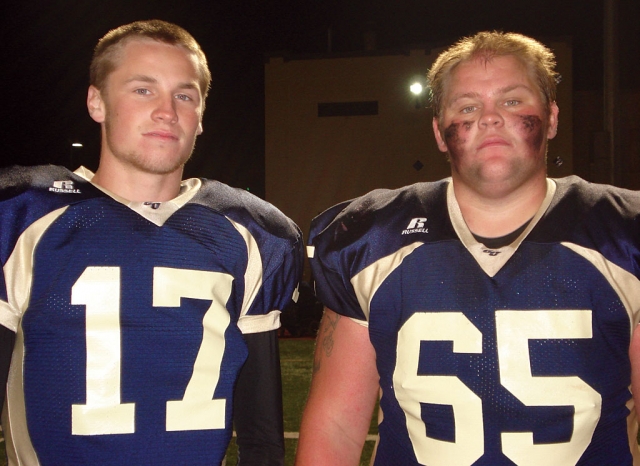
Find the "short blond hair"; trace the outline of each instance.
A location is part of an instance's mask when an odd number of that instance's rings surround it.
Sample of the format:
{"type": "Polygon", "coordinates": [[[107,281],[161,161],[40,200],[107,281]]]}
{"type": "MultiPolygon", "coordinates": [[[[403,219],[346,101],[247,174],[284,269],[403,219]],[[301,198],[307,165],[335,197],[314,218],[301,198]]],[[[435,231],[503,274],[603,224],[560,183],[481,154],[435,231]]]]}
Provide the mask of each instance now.
{"type": "Polygon", "coordinates": [[[124,25],[110,31],[100,39],[95,48],[90,67],[90,84],[103,91],[107,77],[117,67],[118,55],[128,40],[139,38],[147,38],[161,42],[182,47],[195,56],[198,64],[198,80],[204,100],[208,93],[211,81],[211,76],[206,57],[200,46],[192,35],[180,26],[160,20],[149,20],[145,21],[139,21],[124,25]]]}
{"type": "Polygon", "coordinates": [[[443,107],[443,100],[447,85],[455,68],[461,63],[471,61],[478,58],[489,60],[498,56],[513,56],[524,64],[536,83],[547,112],[551,111],[550,106],[556,99],[556,86],[560,76],[555,70],[556,63],[554,53],[543,44],[529,37],[516,33],[491,32],[485,31],[462,39],[440,54],[431,67],[427,75],[431,106],[433,110],[434,117],[441,119],[443,107]]]}

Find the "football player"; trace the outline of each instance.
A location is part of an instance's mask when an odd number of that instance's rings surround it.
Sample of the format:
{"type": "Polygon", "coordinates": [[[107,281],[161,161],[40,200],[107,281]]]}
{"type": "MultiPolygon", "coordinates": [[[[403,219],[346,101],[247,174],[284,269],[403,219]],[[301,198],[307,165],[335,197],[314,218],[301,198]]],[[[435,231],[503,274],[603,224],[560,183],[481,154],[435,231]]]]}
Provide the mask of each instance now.
{"type": "Polygon", "coordinates": [[[282,465],[284,449],[281,390],[277,334],[280,310],[293,298],[301,270],[302,248],[299,228],[274,207],[243,190],[205,179],[182,180],[183,168],[202,129],[202,117],[211,77],[204,54],[194,38],[184,29],[161,20],[134,22],[111,31],[98,42],[91,65],[87,104],[90,116],[102,127],[100,162],[95,174],[82,167],[75,172],[52,166],[8,168],[0,173],[0,254],[3,270],[0,289],[1,366],[4,378],[11,358],[2,423],[10,465],[221,464],[235,426],[238,438],[240,464],[282,465]]]}
{"type": "Polygon", "coordinates": [[[634,332],[640,316],[640,194],[606,185],[591,184],[575,176],[559,179],[546,178],[547,143],[558,130],[555,59],[550,49],[528,37],[513,33],[483,32],[459,41],[439,56],[428,73],[434,114],[433,128],[438,147],[450,159],[451,177],[437,182],[422,183],[395,190],[378,190],[319,215],[311,226],[309,253],[319,296],[327,307],[318,339],[313,380],[302,422],[297,460],[300,465],[357,465],[379,389],[381,418],[375,465],[451,466],[486,465],[640,465],[633,394],[638,394],[639,332],[634,332]]]}

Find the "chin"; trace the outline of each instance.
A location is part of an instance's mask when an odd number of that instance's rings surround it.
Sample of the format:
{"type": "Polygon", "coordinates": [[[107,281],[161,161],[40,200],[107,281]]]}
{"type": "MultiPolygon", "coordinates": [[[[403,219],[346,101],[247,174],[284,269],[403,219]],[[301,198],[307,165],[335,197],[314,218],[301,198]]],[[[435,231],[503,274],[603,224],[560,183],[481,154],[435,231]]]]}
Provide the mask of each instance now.
{"type": "Polygon", "coordinates": [[[146,157],[139,157],[132,161],[132,165],[145,172],[160,175],[167,175],[183,169],[184,165],[190,159],[190,153],[189,155],[180,157],[174,156],[167,156],[153,155],[146,157]]]}

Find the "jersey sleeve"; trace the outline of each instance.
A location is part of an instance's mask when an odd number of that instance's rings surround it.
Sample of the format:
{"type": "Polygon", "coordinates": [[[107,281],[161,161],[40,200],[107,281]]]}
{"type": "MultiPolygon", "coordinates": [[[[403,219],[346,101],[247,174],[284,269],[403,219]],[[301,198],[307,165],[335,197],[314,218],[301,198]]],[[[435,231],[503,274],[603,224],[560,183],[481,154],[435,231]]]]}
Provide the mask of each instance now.
{"type": "Polygon", "coordinates": [[[0,413],[1,413],[6,391],[6,386],[13,348],[15,340],[15,333],[5,327],[0,325],[0,413]]]}
{"type": "Polygon", "coordinates": [[[303,256],[303,244],[301,234],[293,223],[294,232],[284,237],[274,235],[267,231],[251,232],[251,237],[248,243],[249,261],[245,278],[245,296],[244,303],[238,323],[238,327],[245,334],[274,330],[280,327],[280,314],[287,304],[297,298],[296,293],[302,270],[303,256]]]}
{"type": "Polygon", "coordinates": [[[282,390],[277,331],[249,334],[244,336],[248,349],[248,357],[239,375],[234,394],[234,424],[237,434],[237,441],[239,452],[239,465],[281,466],[284,462],[283,413],[282,400],[282,390]]]}
{"type": "Polygon", "coordinates": [[[280,312],[295,296],[302,271],[304,245],[301,232],[295,223],[274,206],[263,200],[243,190],[231,187],[215,181],[204,180],[202,189],[192,202],[200,203],[224,215],[244,240],[247,253],[247,264],[243,277],[235,277],[242,283],[244,295],[238,320],[238,327],[243,334],[257,333],[274,330],[280,328],[280,312]]]}
{"type": "Polygon", "coordinates": [[[355,262],[354,255],[358,256],[358,245],[343,238],[350,238],[348,234],[351,227],[348,220],[339,214],[351,203],[347,201],[331,208],[321,214],[312,221],[307,251],[318,298],[325,306],[342,315],[362,321],[366,321],[365,315],[359,303],[352,285],[350,281],[352,274],[351,268],[355,262]]]}
{"type": "Polygon", "coordinates": [[[388,271],[388,267],[377,268],[381,261],[394,255],[401,257],[400,250],[409,250],[423,244],[415,233],[428,233],[433,240],[446,237],[453,232],[446,205],[446,193],[449,179],[436,182],[419,183],[396,189],[376,189],[358,198],[338,204],[319,215],[312,222],[309,235],[308,254],[318,297],[324,305],[340,314],[362,322],[368,322],[368,301],[373,291],[369,285],[371,281],[367,278],[359,279],[368,274],[378,275],[388,271]],[[426,222],[427,218],[440,228],[432,232],[418,226],[426,222]]]}

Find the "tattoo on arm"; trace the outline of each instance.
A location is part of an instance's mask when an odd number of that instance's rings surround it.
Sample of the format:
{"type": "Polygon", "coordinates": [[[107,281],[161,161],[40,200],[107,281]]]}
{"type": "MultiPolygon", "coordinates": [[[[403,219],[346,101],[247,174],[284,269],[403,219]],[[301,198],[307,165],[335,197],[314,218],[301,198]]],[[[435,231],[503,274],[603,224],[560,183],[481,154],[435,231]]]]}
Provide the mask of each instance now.
{"type": "Polygon", "coordinates": [[[321,360],[323,357],[330,357],[333,349],[334,342],[333,335],[338,323],[342,316],[334,313],[331,318],[326,312],[323,317],[316,341],[316,345],[320,345],[320,348],[316,352],[314,359],[313,371],[314,373],[319,371],[321,364],[321,360]]]}

